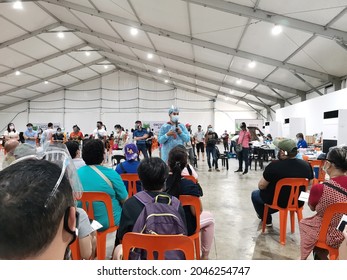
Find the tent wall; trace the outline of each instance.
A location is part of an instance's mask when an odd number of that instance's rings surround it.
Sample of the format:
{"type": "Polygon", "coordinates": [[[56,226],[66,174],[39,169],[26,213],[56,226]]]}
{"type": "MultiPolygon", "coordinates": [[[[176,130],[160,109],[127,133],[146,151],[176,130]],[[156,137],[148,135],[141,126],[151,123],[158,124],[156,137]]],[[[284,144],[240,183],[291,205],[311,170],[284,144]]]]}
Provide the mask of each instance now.
{"type": "Polygon", "coordinates": [[[27,122],[38,123],[58,123],[68,131],[71,131],[74,124],[78,124],[83,133],[91,133],[95,127],[98,120],[103,121],[108,131],[112,131],[115,124],[119,123],[126,128],[133,128],[135,120],[150,121],[168,121],[168,108],[174,105],[180,107],[180,120],[184,123],[192,123],[194,132],[200,123],[205,130],[208,124],[214,124],[216,132],[220,133],[225,130],[234,131],[235,118],[241,118],[252,119],[256,118],[256,113],[250,108],[241,107],[230,103],[215,102],[210,98],[205,97],[166,85],[157,83],[151,80],[139,78],[122,72],[117,72],[110,75],[102,77],[75,87],[64,90],[12,107],[0,112],[0,130],[4,130],[9,122],[15,123],[17,130],[24,131],[27,122]]]}

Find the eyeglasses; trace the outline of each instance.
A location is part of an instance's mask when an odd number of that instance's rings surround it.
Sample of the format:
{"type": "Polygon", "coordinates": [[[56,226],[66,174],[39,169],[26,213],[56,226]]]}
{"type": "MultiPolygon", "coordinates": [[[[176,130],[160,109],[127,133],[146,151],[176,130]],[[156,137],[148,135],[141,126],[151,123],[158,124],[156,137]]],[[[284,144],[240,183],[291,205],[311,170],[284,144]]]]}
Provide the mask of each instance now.
{"type": "Polygon", "coordinates": [[[55,144],[51,144],[45,147],[46,151],[32,155],[25,156],[18,159],[11,163],[11,165],[21,161],[29,159],[46,160],[54,163],[61,167],[61,172],[53,188],[45,202],[44,207],[47,208],[52,198],[54,198],[63,179],[65,174],[66,174],[71,186],[73,193],[74,199],[79,199],[82,195],[83,189],[80,181],[75,167],[67,150],[66,146],[60,143],[55,144]]]}

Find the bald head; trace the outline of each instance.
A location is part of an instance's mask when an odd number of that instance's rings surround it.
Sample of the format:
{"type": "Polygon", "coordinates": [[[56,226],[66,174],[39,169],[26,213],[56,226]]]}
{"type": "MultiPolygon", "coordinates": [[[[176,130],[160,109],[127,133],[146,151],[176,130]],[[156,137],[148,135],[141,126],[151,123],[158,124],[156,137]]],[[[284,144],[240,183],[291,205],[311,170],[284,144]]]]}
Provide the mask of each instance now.
{"type": "Polygon", "coordinates": [[[12,139],[11,139],[7,141],[6,142],[4,146],[5,151],[8,153],[13,153],[13,152],[19,144],[18,140],[12,139]]]}

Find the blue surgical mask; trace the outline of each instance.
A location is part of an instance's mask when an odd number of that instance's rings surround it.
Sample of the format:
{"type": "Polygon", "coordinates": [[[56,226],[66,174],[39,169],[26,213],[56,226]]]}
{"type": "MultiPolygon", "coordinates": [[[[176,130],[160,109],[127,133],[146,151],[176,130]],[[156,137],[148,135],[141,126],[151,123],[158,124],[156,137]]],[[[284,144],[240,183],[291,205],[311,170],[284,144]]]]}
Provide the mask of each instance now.
{"type": "Polygon", "coordinates": [[[173,123],[177,123],[179,119],[179,116],[175,115],[173,115],[172,117],[171,115],[171,120],[173,123]]]}
{"type": "Polygon", "coordinates": [[[31,131],[34,129],[32,127],[28,127],[28,130],[31,131]]]}

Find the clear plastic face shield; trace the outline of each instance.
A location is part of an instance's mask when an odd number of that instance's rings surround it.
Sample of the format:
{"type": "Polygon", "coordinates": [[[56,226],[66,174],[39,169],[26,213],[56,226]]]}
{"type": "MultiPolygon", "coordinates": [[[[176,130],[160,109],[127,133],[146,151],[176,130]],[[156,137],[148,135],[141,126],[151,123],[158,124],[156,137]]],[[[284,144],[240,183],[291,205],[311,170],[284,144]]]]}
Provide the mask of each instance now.
{"type": "Polygon", "coordinates": [[[48,160],[56,164],[61,168],[61,172],[59,177],[57,181],[53,187],[45,203],[45,208],[49,205],[50,201],[56,194],[58,190],[60,184],[64,176],[68,179],[72,188],[74,199],[77,200],[81,198],[83,191],[82,185],[80,181],[75,167],[72,161],[71,157],[65,144],[59,143],[46,143],[41,151],[37,151],[37,153],[32,155],[28,155],[21,157],[19,154],[17,159],[11,163],[11,165],[23,160],[28,159],[48,160]]]}

